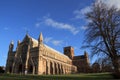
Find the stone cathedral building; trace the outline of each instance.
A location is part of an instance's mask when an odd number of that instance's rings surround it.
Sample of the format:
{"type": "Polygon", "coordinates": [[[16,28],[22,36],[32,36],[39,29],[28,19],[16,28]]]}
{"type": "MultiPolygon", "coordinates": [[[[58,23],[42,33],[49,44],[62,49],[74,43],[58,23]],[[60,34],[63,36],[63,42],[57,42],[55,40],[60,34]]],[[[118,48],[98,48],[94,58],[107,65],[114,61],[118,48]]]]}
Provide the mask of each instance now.
{"type": "Polygon", "coordinates": [[[34,74],[67,74],[79,72],[86,72],[89,65],[88,55],[85,51],[84,55],[80,56],[74,56],[74,50],[73,48],[69,46],[70,47],[64,47],[64,54],[61,53],[48,46],[43,43],[43,38],[42,33],[41,33],[38,39],[39,40],[35,40],[35,39],[31,37],[27,34],[26,35],[22,42],[18,41],[16,51],[13,51],[14,44],[13,41],[10,43],[9,47],[8,56],[6,64],[6,72],[13,73],[17,73],[34,74]]]}

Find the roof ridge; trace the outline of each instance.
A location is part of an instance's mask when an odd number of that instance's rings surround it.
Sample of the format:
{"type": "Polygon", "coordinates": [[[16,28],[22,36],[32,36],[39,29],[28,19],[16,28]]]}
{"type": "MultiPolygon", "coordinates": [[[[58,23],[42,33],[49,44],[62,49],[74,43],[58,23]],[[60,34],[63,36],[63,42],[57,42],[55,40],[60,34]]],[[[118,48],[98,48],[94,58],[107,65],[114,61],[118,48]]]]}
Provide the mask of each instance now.
{"type": "Polygon", "coordinates": [[[54,49],[50,47],[45,44],[44,43],[45,47],[46,47],[52,50],[65,57],[69,58],[69,57],[61,53],[61,52],[54,49]]]}

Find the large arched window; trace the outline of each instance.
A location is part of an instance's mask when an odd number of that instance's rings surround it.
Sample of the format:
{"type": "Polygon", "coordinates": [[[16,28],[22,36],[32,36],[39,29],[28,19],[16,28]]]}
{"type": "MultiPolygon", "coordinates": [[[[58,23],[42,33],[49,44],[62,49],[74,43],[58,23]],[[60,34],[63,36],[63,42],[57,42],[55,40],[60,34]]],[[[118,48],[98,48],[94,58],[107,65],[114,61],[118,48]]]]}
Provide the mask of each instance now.
{"type": "Polygon", "coordinates": [[[27,56],[28,46],[29,45],[25,44],[22,46],[22,51],[21,55],[22,59],[22,63],[25,63],[26,61],[27,56]]]}

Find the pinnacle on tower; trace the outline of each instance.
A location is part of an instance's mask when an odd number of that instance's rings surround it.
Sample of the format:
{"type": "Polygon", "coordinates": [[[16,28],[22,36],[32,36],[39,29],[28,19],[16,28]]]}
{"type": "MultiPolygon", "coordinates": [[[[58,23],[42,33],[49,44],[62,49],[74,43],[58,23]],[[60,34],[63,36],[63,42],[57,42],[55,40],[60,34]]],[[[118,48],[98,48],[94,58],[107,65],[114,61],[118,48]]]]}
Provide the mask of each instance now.
{"type": "Polygon", "coordinates": [[[26,31],[26,36],[29,37],[28,31],[27,33],[26,31]]]}
{"type": "Polygon", "coordinates": [[[12,44],[13,46],[14,42],[13,39],[10,44],[12,44]]]}
{"type": "Polygon", "coordinates": [[[20,40],[18,40],[17,44],[19,45],[20,44],[20,40]]]}
{"type": "Polygon", "coordinates": [[[13,39],[10,43],[9,48],[9,52],[12,52],[13,50],[14,44],[13,39]]]}
{"type": "Polygon", "coordinates": [[[44,41],[43,40],[42,31],[39,36],[38,40],[40,43],[44,41]]]}
{"type": "Polygon", "coordinates": [[[88,53],[85,51],[84,50],[84,54],[87,58],[88,57],[88,53]]]}

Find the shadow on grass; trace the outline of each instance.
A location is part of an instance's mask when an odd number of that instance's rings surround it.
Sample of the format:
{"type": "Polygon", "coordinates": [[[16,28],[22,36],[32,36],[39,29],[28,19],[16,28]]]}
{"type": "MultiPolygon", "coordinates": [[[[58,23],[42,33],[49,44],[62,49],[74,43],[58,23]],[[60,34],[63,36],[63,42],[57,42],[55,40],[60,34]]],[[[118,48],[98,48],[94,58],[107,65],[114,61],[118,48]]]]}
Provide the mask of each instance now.
{"type": "Polygon", "coordinates": [[[94,74],[77,74],[63,75],[25,75],[11,74],[0,74],[0,80],[100,80],[113,79],[113,77],[109,74],[111,73],[98,73],[94,74]]]}

